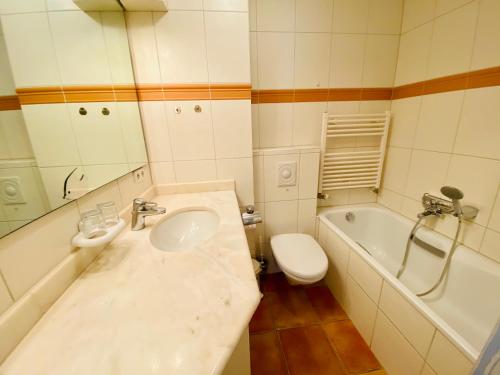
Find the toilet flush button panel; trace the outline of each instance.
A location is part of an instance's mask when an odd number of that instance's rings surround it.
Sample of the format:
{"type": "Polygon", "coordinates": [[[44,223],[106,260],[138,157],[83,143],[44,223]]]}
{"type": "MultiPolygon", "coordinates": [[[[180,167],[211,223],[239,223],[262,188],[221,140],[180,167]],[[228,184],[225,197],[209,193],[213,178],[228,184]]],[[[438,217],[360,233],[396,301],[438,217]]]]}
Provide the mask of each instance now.
{"type": "Polygon", "coordinates": [[[288,162],[284,162],[278,163],[278,187],[291,186],[295,186],[296,184],[297,166],[297,162],[293,161],[288,162]]]}
{"type": "Polygon", "coordinates": [[[11,177],[0,177],[0,197],[1,201],[5,204],[21,204],[26,203],[23,195],[21,185],[20,178],[16,176],[11,177]]]}

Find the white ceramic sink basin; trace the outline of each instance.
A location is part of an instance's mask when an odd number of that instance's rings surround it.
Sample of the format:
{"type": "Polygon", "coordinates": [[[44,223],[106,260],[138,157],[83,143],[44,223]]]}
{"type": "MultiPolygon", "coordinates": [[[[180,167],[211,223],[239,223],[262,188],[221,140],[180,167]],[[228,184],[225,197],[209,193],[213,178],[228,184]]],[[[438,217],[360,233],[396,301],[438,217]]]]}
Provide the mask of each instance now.
{"type": "Polygon", "coordinates": [[[214,211],[199,209],[194,209],[176,213],[159,222],[152,230],[150,236],[151,243],[159,250],[168,251],[179,251],[188,250],[205,241],[212,237],[216,233],[219,223],[219,217],[214,211]]]}

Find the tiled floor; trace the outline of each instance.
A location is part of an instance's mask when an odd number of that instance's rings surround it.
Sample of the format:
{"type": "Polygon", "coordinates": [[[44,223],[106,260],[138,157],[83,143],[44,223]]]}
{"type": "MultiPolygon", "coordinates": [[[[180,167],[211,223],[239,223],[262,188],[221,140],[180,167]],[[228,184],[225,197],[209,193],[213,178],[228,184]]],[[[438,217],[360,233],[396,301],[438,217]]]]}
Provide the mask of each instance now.
{"type": "Polygon", "coordinates": [[[290,286],[282,273],[265,276],[262,281],[262,291],[264,296],[250,323],[250,338],[252,375],[345,375],[349,374],[386,375],[371,351],[326,286],[320,283],[309,286],[290,286]]]}

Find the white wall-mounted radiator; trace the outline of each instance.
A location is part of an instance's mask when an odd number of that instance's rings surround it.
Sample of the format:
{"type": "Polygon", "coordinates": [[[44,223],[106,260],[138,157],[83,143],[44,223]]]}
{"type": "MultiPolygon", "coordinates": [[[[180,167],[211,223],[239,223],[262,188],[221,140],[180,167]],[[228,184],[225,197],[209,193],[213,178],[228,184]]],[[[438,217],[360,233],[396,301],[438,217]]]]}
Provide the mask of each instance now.
{"type": "Polygon", "coordinates": [[[332,115],[327,113],[323,114],[322,124],[321,155],[319,186],[319,193],[329,190],[355,188],[370,188],[379,189],[390,121],[390,110],[384,113],[366,114],[332,115]],[[336,151],[335,141],[347,137],[371,137],[378,140],[377,145],[368,148],[360,147],[353,148],[353,151],[336,151]]]}

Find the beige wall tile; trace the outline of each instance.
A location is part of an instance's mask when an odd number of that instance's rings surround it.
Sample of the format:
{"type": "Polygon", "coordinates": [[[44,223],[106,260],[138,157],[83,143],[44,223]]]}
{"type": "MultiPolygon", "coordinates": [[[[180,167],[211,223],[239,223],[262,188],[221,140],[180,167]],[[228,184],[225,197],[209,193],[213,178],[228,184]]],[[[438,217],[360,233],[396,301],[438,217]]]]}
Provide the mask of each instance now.
{"type": "Polygon", "coordinates": [[[265,209],[266,219],[265,228],[266,237],[270,238],[274,235],[288,233],[296,233],[298,229],[298,200],[292,200],[290,201],[268,202],[265,203],[265,209]]]}
{"type": "Polygon", "coordinates": [[[411,154],[411,150],[402,148],[390,147],[386,153],[385,170],[383,180],[383,187],[394,191],[395,192],[402,194],[406,186],[407,177],[411,154]]]}
{"type": "Polygon", "coordinates": [[[132,174],[128,174],[118,179],[118,184],[122,201],[122,207],[125,208],[131,204],[132,204],[133,199],[139,197],[152,185],[150,173],[149,166],[143,167],[145,175],[143,181],[139,183],[136,183],[132,174]]]}
{"type": "Polygon", "coordinates": [[[330,87],[337,87],[341,88],[350,87],[361,87],[363,75],[363,63],[366,40],[366,36],[361,34],[333,34],[332,41],[332,45],[330,75],[330,87]]]}
{"type": "Polygon", "coordinates": [[[167,9],[172,10],[202,10],[203,8],[203,0],[166,0],[167,8],[167,9]]]}
{"type": "Polygon", "coordinates": [[[469,0],[437,0],[436,13],[435,15],[438,16],[458,8],[467,3],[471,1],[469,0]]]}
{"type": "Polygon", "coordinates": [[[343,33],[366,33],[368,26],[368,18],[369,0],[336,0],[334,4],[333,29],[334,32],[343,33]]]}
{"type": "Polygon", "coordinates": [[[6,285],[3,280],[3,277],[0,277],[0,315],[12,305],[13,301],[12,297],[11,297],[6,285]]]}
{"type": "Polygon", "coordinates": [[[293,103],[293,139],[292,141],[293,145],[314,145],[319,146],[321,133],[322,115],[327,109],[327,104],[323,102],[311,103],[293,103]]]}
{"type": "Polygon", "coordinates": [[[349,189],[349,194],[348,203],[351,204],[372,203],[376,202],[377,198],[377,194],[367,188],[358,188],[354,189],[349,189]]]}
{"type": "Polygon", "coordinates": [[[100,203],[111,201],[115,202],[116,207],[118,212],[125,208],[122,203],[120,196],[120,192],[117,181],[113,181],[106,185],[85,195],[77,201],[78,208],[80,213],[94,209],[96,209],[96,205],[100,203]]]}
{"type": "Polygon", "coordinates": [[[254,184],[254,188],[255,202],[265,202],[265,188],[264,165],[264,156],[258,156],[254,155],[253,158],[254,184]]]}
{"type": "Polygon", "coordinates": [[[239,206],[242,207],[247,205],[254,204],[253,169],[253,164],[251,156],[246,158],[230,159],[217,159],[216,163],[217,169],[217,179],[234,179],[236,186],[236,193],[238,200],[239,206]]]}
{"type": "Polygon", "coordinates": [[[434,326],[416,310],[416,308],[402,296],[391,286],[384,281],[379,307],[419,353],[423,357],[425,357],[429,348],[435,332],[434,326]]]}
{"type": "Polygon", "coordinates": [[[418,201],[424,193],[430,193],[435,195],[439,195],[440,188],[444,185],[450,160],[450,154],[425,151],[417,150],[413,150],[408,173],[408,178],[406,186],[405,195],[418,201]]]}
{"type": "Polygon", "coordinates": [[[433,36],[429,60],[429,64],[427,78],[432,78],[464,72],[469,69],[471,62],[472,52],[478,7],[478,2],[475,1],[467,5],[441,17],[435,20],[433,36]]]}
{"type": "Polygon", "coordinates": [[[171,142],[173,159],[177,161],[180,160],[198,160],[215,159],[215,154],[213,136],[213,131],[211,109],[210,101],[164,101],[171,142]],[[194,107],[199,104],[203,110],[200,112],[195,112],[194,107]],[[176,108],[180,108],[181,113],[176,113],[176,108]]]}
{"type": "Polygon", "coordinates": [[[46,10],[46,5],[44,0],[27,0],[19,2],[10,0],[0,0],[0,14],[18,13],[33,12],[42,12],[46,10]]]}
{"type": "Polygon", "coordinates": [[[250,57],[248,13],[218,12],[206,12],[204,17],[207,43],[208,69],[209,77],[210,82],[250,82],[250,57]]]}
{"type": "Polygon", "coordinates": [[[294,88],[321,88],[328,87],[329,73],[329,64],[331,37],[331,33],[297,33],[295,43],[295,65],[294,88]]]}
{"type": "Polygon", "coordinates": [[[259,89],[258,70],[258,49],[257,38],[258,32],[250,32],[250,69],[252,89],[259,89]]]}
{"type": "Polygon", "coordinates": [[[499,246],[500,242],[500,233],[490,229],[486,229],[484,237],[480,248],[480,252],[484,255],[500,263],[500,250],[499,246]]]}
{"type": "Polygon", "coordinates": [[[437,375],[431,367],[427,364],[426,363],[422,371],[421,375],[437,375]]]}
{"type": "Polygon", "coordinates": [[[208,81],[207,53],[205,41],[204,19],[203,12],[193,11],[171,11],[167,13],[154,13],[154,20],[155,30],[162,81],[165,83],[196,83],[208,81]]]}
{"type": "Polygon", "coordinates": [[[259,104],[259,121],[260,147],[264,148],[269,147],[275,147],[288,146],[292,144],[293,134],[293,105],[290,103],[284,103],[280,104],[259,104]]]}
{"type": "Polygon", "coordinates": [[[256,0],[257,14],[257,30],[262,31],[294,31],[295,27],[295,0],[256,0]]]}
{"type": "Polygon", "coordinates": [[[248,0],[203,0],[203,6],[205,10],[216,11],[231,11],[248,12],[248,0]]]}
{"type": "Polygon", "coordinates": [[[349,260],[348,271],[351,276],[372,300],[376,305],[378,302],[382,286],[382,277],[363,259],[359,255],[352,251],[349,260]]]}
{"type": "Polygon", "coordinates": [[[319,166],[320,154],[316,152],[317,153],[306,153],[300,155],[300,162],[298,179],[299,191],[299,199],[309,199],[316,198],[318,190],[318,182],[319,166]]]}
{"type": "Polygon", "coordinates": [[[6,110],[0,112],[0,131],[2,135],[2,140],[0,140],[0,159],[24,159],[33,158],[33,153],[31,144],[23,116],[23,112],[20,110],[6,110]]]}
{"type": "Polygon", "coordinates": [[[420,111],[422,97],[411,97],[413,98],[400,99],[392,102],[392,120],[390,126],[390,133],[388,141],[389,145],[393,146],[409,148],[413,146],[414,138],[420,111]]]}
{"type": "Polygon", "coordinates": [[[462,105],[464,93],[463,91],[455,91],[451,92],[429,95],[422,96],[422,102],[414,143],[414,148],[443,152],[452,152],[453,147],[462,109],[462,105]]]}
{"type": "Polygon", "coordinates": [[[438,375],[464,375],[469,374],[472,368],[472,364],[470,362],[442,333],[437,331],[428,354],[427,361],[430,366],[435,370],[438,375]]]}
{"type": "Polygon", "coordinates": [[[497,192],[497,193],[494,205],[492,211],[491,216],[488,223],[488,227],[497,231],[498,232],[500,232],[500,192],[497,192]]]}
{"type": "Polygon", "coordinates": [[[316,210],[316,199],[307,199],[303,200],[298,200],[298,232],[308,234],[314,236],[315,232],[316,210]]]}
{"type": "Polygon", "coordinates": [[[134,78],[136,83],[156,83],[161,82],[161,78],[155,32],[153,20],[153,13],[149,12],[126,12],[127,31],[134,69],[134,78]]]}
{"type": "Polygon", "coordinates": [[[174,162],[151,162],[150,165],[152,177],[153,184],[157,185],[160,184],[168,184],[175,183],[176,179],[174,167],[174,162]]]}
{"type": "Polygon", "coordinates": [[[216,158],[229,158],[252,157],[252,142],[251,105],[249,100],[225,100],[221,101],[211,101],[214,133],[215,152],[216,158]]]}
{"type": "Polygon", "coordinates": [[[172,160],[171,140],[167,123],[164,103],[161,101],[143,101],[139,103],[146,144],[148,152],[149,162],[163,162],[172,160]]]}
{"type": "Polygon", "coordinates": [[[252,104],[251,106],[252,136],[252,148],[256,149],[261,147],[260,144],[260,140],[259,109],[259,105],[257,104],[252,104]]]}
{"type": "Polygon", "coordinates": [[[500,107],[498,104],[500,101],[500,87],[489,87],[480,89],[468,90],[465,94],[461,119],[455,143],[454,152],[457,153],[471,155],[488,158],[500,159],[500,149],[499,145],[500,135],[500,107]]]}
{"type": "Polygon", "coordinates": [[[479,212],[475,222],[484,226],[486,225],[494,204],[498,188],[498,183],[500,180],[500,161],[458,155],[454,155],[451,159],[448,175],[445,184],[459,187],[464,193],[464,198],[462,204],[469,204],[478,208],[479,212]],[[476,183],[481,180],[480,184],[476,183]]]}
{"type": "Polygon", "coordinates": [[[20,300],[5,313],[0,316],[0,336],[2,339],[0,342],[0,361],[3,361],[8,355],[29,331],[40,318],[42,314],[41,310],[34,299],[30,294],[28,294],[20,300]]]}
{"type": "Polygon", "coordinates": [[[478,23],[476,32],[474,49],[471,68],[473,70],[500,65],[500,49],[498,48],[498,42],[500,39],[500,25],[498,21],[500,14],[500,2],[493,0],[481,0],[480,3],[478,23]]]}
{"type": "MultiPolygon", "coordinates": [[[[424,80],[427,75],[427,71],[428,59],[431,46],[433,27],[433,23],[427,23],[404,34],[400,37],[399,53],[396,72],[395,83],[396,86],[424,80]]],[[[422,0],[415,0],[419,2],[422,0]]]]}
{"type": "MultiPolygon", "coordinates": [[[[60,84],[61,80],[59,72],[47,13],[31,13],[27,14],[15,14],[6,16],[2,16],[2,27],[5,38],[8,42],[7,47],[13,75],[17,87],[50,86],[48,85],[60,84]],[[33,61],[37,62],[38,69],[33,69],[33,61]],[[24,48],[16,48],[19,46],[24,46],[24,48]]],[[[35,4],[31,0],[30,3],[35,4]]]]}
{"type": "Polygon", "coordinates": [[[368,33],[387,34],[395,34],[399,35],[401,30],[401,23],[403,8],[403,0],[371,0],[370,3],[368,25],[368,33]]]}
{"type": "Polygon", "coordinates": [[[216,179],[216,165],[215,160],[197,160],[193,161],[175,161],[174,165],[177,183],[193,182],[202,181],[208,181],[216,179]]]}
{"type": "Polygon", "coordinates": [[[34,284],[72,251],[71,238],[76,234],[79,215],[76,202],[73,202],[61,208],[53,214],[44,217],[0,240],[2,250],[0,252],[0,268],[13,295],[16,299],[23,295],[34,284]]]}
{"type": "Polygon", "coordinates": [[[378,196],[377,200],[377,204],[378,203],[394,211],[399,212],[400,212],[402,207],[403,201],[403,196],[392,191],[387,189],[382,189],[378,196]]]}
{"type": "Polygon", "coordinates": [[[424,363],[424,362],[417,352],[408,342],[404,337],[383,313],[379,309],[375,326],[371,348],[374,353],[388,373],[392,375],[419,375],[424,363]]]}
{"type": "Polygon", "coordinates": [[[294,54],[295,36],[291,33],[277,33],[261,32],[257,34],[258,50],[258,76],[260,89],[288,89],[293,87],[294,73],[294,54]]]}
{"type": "Polygon", "coordinates": [[[404,10],[402,24],[402,33],[407,32],[407,31],[423,24],[433,19],[437,0],[406,0],[404,3],[404,10]]]}
{"type": "Polygon", "coordinates": [[[392,87],[394,83],[395,72],[396,68],[399,42],[399,36],[394,35],[367,35],[363,72],[363,87],[392,87]]]}
{"type": "Polygon", "coordinates": [[[334,0],[296,0],[296,31],[301,32],[330,32],[332,25],[332,15],[334,0]]]}
{"type": "Polygon", "coordinates": [[[348,275],[346,278],[347,281],[346,286],[346,309],[349,316],[363,338],[368,344],[371,342],[372,335],[377,312],[377,306],[368,296],[352,277],[348,275]]]}

